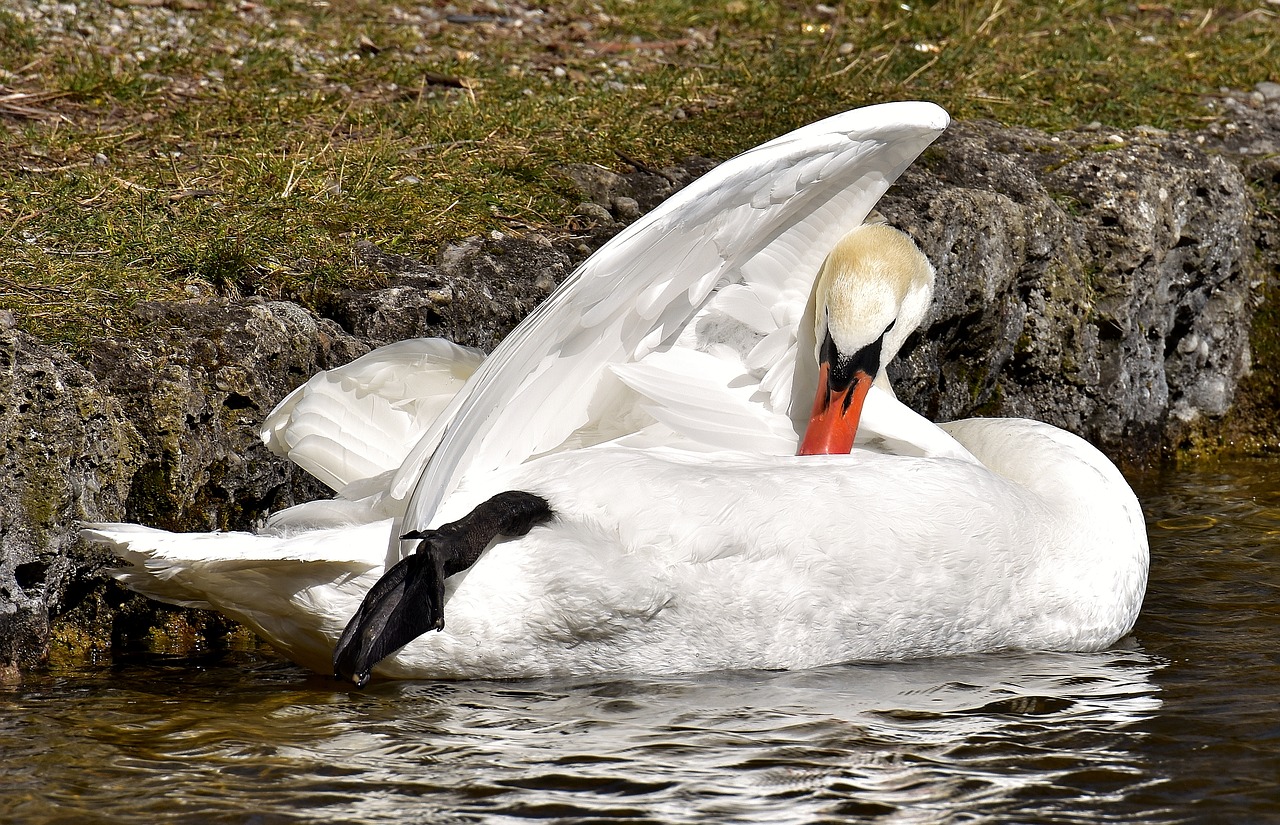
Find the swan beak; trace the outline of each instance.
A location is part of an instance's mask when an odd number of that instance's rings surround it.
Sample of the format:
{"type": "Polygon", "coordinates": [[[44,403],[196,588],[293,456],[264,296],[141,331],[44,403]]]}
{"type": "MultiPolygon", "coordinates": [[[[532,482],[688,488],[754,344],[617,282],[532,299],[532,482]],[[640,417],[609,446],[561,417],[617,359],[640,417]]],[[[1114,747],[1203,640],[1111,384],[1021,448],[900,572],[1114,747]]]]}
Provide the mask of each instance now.
{"type": "Polygon", "coordinates": [[[852,382],[843,388],[833,387],[830,378],[831,369],[828,361],[820,363],[819,384],[810,420],[797,455],[822,455],[849,454],[852,449],[864,402],[874,378],[862,369],[854,371],[852,382]]]}

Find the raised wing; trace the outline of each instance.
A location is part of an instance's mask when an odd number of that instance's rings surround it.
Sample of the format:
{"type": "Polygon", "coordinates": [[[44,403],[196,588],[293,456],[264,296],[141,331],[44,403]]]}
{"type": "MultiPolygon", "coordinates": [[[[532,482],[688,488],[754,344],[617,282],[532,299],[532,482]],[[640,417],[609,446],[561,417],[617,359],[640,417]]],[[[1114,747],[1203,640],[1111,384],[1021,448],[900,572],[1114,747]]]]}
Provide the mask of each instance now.
{"type": "Polygon", "coordinates": [[[873,105],[822,120],[756,147],[715,168],[619,234],[583,264],[496,348],[402,464],[389,493],[399,499],[411,493],[405,527],[427,527],[440,503],[465,474],[486,473],[554,450],[586,429],[601,438],[617,435],[600,421],[626,392],[643,393],[610,367],[641,361],[652,353],[677,346],[699,349],[698,322],[724,317],[756,331],[737,343],[748,381],[755,380],[773,412],[789,404],[796,329],[821,262],[841,236],[861,223],[889,185],[946,127],[949,116],[934,104],[916,102],[873,105]]]}

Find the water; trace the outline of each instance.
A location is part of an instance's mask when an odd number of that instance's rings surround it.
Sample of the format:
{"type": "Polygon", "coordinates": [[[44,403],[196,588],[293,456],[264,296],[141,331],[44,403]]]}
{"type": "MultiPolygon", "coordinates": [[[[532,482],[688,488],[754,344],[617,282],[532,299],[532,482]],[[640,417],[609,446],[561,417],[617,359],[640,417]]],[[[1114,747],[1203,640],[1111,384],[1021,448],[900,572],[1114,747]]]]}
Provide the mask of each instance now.
{"type": "Polygon", "coordinates": [[[229,651],[198,658],[133,657],[107,667],[54,671],[0,691],[0,820],[27,823],[323,823],[588,821],[817,823],[823,822],[929,823],[1280,822],[1280,463],[1255,462],[1142,477],[1136,483],[1148,513],[1153,551],[1152,580],[1143,614],[1131,639],[1101,654],[1008,654],[877,665],[844,665],[803,672],[525,682],[381,683],[359,692],[299,670],[263,651],[229,651]]]}

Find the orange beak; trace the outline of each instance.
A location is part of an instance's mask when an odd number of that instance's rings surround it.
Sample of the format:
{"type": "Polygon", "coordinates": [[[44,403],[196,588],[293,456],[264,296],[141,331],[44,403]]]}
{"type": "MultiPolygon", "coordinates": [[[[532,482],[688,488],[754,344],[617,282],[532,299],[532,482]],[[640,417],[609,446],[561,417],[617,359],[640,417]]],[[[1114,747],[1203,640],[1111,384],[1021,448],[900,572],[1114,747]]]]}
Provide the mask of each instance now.
{"type": "Polygon", "coordinates": [[[832,390],[829,378],[830,364],[824,360],[820,365],[818,387],[810,420],[797,455],[830,455],[851,453],[864,401],[873,381],[872,376],[860,369],[855,372],[853,381],[845,390],[832,390]]]}

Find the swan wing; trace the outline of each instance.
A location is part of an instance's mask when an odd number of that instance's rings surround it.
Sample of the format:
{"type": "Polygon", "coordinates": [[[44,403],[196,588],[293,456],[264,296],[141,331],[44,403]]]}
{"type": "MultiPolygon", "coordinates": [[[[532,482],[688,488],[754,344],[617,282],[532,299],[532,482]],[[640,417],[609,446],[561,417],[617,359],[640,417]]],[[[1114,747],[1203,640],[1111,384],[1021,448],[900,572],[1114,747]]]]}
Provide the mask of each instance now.
{"type": "Polygon", "coordinates": [[[339,493],[355,482],[398,469],[405,456],[476,370],[484,357],[480,351],[434,337],[399,341],[369,353],[341,367],[321,372],[286,396],[265,419],[261,433],[264,444],[276,454],[288,458],[339,493]]]}
{"type": "Polygon", "coordinates": [[[736,343],[747,380],[767,383],[773,409],[790,405],[790,367],[778,365],[794,358],[794,329],[808,301],[811,284],[825,255],[843,234],[861,223],[891,182],[945,129],[949,116],[933,103],[911,102],[872,106],[830,117],[758,146],[713,169],[623,231],[590,258],[500,344],[405,460],[393,482],[391,496],[409,498],[406,525],[427,525],[441,501],[467,473],[486,473],[552,451],[592,421],[603,383],[605,395],[621,393],[606,366],[640,361],[650,354],[677,345],[698,346],[695,320],[717,295],[717,313],[756,330],[736,343]]]}
{"type": "Polygon", "coordinates": [[[895,455],[954,459],[982,466],[982,462],[959,440],[943,426],[937,425],[896,399],[892,392],[873,385],[864,401],[855,444],[895,455]]]}
{"type": "Polygon", "coordinates": [[[708,352],[677,347],[653,353],[640,361],[611,365],[612,372],[638,396],[638,409],[682,438],[707,448],[771,455],[795,455],[796,435],[787,417],[772,414],[758,399],[758,386],[753,382],[744,380],[740,361],[708,352]]]}

